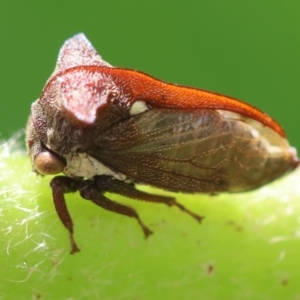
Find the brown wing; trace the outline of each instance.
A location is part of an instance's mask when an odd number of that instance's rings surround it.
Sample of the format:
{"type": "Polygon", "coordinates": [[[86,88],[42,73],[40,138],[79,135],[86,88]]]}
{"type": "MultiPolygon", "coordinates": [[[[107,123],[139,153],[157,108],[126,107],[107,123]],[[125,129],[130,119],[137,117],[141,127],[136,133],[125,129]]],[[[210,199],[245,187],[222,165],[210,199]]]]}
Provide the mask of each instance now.
{"type": "Polygon", "coordinates": [[[233,192],[247,190],[260,186],[280,176],[291,169],[295,158],[287,141],[270,128],[232,112],[211,110],[163,109],[152,109],[114,125],[109,129],[98,135],[88,153],[112,169],[123,173],[136,181],[173,191],[194,192],[217,192],[226,191],[233,192]]]}

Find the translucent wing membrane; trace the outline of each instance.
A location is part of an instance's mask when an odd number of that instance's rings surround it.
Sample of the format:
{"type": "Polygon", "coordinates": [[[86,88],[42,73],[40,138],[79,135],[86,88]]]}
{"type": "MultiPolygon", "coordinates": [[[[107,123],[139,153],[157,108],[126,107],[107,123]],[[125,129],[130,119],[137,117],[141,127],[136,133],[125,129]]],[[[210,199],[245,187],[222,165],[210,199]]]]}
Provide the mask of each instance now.
{"type": "Polygon", "coordinates": [[[99,134],[88,153],[113,169],[122,172],[134,180],[170,190],[188,192],[220,192],[224,191],[233,192],[248,190],[258,187],[276,178],[291,169],[291,161],[293,153],[287,141],[272,130],[255,121],[245,122],[245,118],[231,112],[210,110],[162,109],[152,109],[144,113],[132,117],[113,126],[109,129],[99,134]]]}

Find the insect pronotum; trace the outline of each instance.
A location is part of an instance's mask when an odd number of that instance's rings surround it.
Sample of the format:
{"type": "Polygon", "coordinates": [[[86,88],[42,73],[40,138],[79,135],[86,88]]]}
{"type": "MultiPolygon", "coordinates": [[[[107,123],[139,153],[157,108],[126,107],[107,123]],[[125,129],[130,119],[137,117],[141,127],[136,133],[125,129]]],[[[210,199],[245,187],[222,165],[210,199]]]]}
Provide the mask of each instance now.
{"type": "Polygon", "coordinates": [[[51,182],[54,203],[57,213],[63,224],[69,232],[71,244],[71,254],[80,251],[73,237],[73,223],[64,198],[65,193],[79,191],[82,197],[107,210],[135,218],[147,238],[152,232],[142,221],[134,209],[106,198],[104,192],[110,192],[120,194],[130,198],[174,206],[187,213],[200,222],[202,217],[190,211],[171,197],[148,194],[135,188],[135,183],[142,183],[167,190],[191,193],[206,193],[239,192],[255,189],[295,169],[300,164],[295,149],[290,147],[282,127],[265,113],[243,102],[229,97],[199,89],[169,84],[138,71],[113,67],[102,59],[83,34],[78,34],[65,42],[60,52],[55,70],[47,82],[39,99],[32,104],[31,115],[28,120],[26,141],[29,154],[31,158],[33,171],[39,174],[65,174],[53,178],[51,182]]]}

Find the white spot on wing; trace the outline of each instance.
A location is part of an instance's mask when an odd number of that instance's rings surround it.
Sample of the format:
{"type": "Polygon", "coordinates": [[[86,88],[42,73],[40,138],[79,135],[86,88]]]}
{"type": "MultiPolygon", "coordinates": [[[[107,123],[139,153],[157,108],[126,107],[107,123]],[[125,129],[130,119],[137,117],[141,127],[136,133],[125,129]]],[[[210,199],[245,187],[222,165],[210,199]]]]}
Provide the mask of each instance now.
{"type": "Polygon", "coordinates": [[[146,101],[139,100],[134,103],[133,104],[130,109],[129,111],[130,115],[136,115],[141,113],[147,110],[147,106],[145,102],[146,101]]]}

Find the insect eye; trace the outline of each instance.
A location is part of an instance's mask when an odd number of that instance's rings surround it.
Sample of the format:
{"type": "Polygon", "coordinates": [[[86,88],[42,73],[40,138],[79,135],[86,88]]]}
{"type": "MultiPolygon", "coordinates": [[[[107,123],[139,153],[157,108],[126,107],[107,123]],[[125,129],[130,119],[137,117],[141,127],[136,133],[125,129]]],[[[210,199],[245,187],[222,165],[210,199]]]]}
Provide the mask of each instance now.
{"type": "Polygon", "coordinates": [[[64,163],[55,156],[55,155],[50,152],[46,151],[45,151],[38,154],[35,159],[34,162],[35,167],[38,172],[45,175],[52,175],[60,173],[64,168],[64,163]]]}

